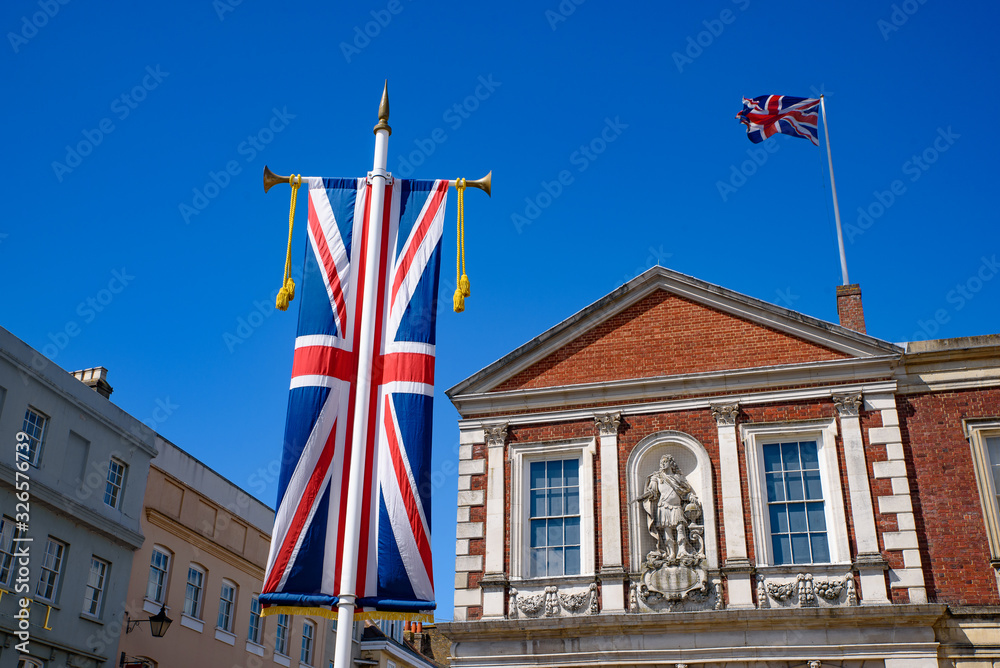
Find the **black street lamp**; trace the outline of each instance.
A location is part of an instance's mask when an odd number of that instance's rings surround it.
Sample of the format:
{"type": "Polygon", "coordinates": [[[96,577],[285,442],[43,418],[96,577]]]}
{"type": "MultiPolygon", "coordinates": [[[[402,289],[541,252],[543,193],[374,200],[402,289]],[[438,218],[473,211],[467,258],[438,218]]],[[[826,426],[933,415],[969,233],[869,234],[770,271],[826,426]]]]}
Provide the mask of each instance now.
{"type": "Polygon", "coordinates": [[[142,623],[149,623],[152,636],[159,638],[164,636],[172,621],[166,614],[164,605],[157,614],[151,616],[146,620],[130,620],[126,617],[126,634],[130,633],[142,623]]]}

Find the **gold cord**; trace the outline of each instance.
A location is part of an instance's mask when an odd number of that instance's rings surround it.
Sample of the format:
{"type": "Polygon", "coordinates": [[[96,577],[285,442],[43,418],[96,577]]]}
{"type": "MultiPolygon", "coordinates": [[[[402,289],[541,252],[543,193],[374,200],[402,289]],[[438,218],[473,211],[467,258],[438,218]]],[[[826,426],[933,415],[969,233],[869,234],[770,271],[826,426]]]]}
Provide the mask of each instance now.
{"type": "Polygon", "coordinates": [[[293,175],[288,178],[291,186],[291,196],[289,216],[289,231],[285,265],[282,286],[276,298],[276,309],[286,311],[295,294],[295,284],[291,277],[291,256],[294,216],[297,200],[297,191],[302,182],[301,175],[293,175]]]}

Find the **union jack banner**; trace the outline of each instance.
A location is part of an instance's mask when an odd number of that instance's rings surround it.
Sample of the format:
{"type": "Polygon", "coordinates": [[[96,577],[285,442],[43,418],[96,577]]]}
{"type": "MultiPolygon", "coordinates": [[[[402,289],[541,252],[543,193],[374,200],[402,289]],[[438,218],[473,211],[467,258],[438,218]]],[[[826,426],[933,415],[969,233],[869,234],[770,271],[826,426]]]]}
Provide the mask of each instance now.
{"type": "Polygon", "coordinates": [[[364,463],[359,544],[345,548],[357,550],[356,617],[406,617],[413,620],[434,609],[430,513],[431,434],[437,299],[441,246],[448,180],[395,180],[385,188],[381,238],[371,238],[369,221],[373,187],[366,179],[310,179],[307,246],[274,530],[260,602],[268,614],[289,613],[335,616],[338,595],[350,589],[341,582],[351,449],[360,448],[364,463]],[[362,443],[352,443],[358,369],[369,369],[372,380],[362,443]],[[366,248],[375,243],[376,303],[364,303],[366,248]],[[359,359],[362,312],[374,313],[373,358],[359,359]]]}
{"type": "Polygon", "coordinates": [[[743,98],[743,108],[736,116],[747,128],[748,138],[754,143],[759,143],[777,133],[786,134],[809,139],[813,144],[818,146],[818,113],[820,100],[787,96],[765,95],[753,99],[743,98]]]}

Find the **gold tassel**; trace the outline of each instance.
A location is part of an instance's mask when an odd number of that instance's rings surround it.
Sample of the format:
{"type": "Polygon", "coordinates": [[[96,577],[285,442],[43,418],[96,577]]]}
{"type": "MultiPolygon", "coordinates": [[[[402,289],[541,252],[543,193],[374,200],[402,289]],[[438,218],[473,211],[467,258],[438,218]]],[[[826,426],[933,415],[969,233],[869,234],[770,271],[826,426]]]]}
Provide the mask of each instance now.
{"type": "Polygon", "coordinates": [[[285,265],[282,285],[276,298],[276,308],[282,311],[286,311],[290,302],[294,299],[295,293],[295,284],[291,277],[291,253],[293,229],[294,216],[297,200],[297,191],[301,183],[301,175],[293,175],[288,178],[291,186],[291,196],[289,216],[289,231],[285,265]]]}
{"type": "Polygon", "coordinates": [[[459,314],[465,310],[464,302],[465,298],[470,296],[470,282],[465,270],[464,208],[464,190],[466,186],[466,181],[463,177],[456,180],[458,219],[457,239],[458,243],[458,252],[456,256],[456,289],[454,297],[454,311],[459,314]]]}

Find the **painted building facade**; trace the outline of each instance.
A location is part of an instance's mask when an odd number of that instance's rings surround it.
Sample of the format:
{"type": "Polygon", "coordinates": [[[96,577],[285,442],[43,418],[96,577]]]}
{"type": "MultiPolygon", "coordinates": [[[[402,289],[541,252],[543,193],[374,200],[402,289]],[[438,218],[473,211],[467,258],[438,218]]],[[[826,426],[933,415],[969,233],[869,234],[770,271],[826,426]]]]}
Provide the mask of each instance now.
{"type": "Polygon", "coordinates": [[[866,335],[859,288],[845,285],[836,291],[841,325],[830,324],[657,266],[447,391],[461,416],[454,623],[438,625],[453,642],[453,666],[696,666],[716,668],[785,667],[992,668],[1000,655],[1000,336],[894,344],[866,335]]]}
{"type": "Polygon", "coordinates": [[[262,585],[275,511],[173,444],[157,437],[158,456],[152,461],[140,525],[146,538],[134,561],[125,605],[130,620],[144,620],[164,609],[173,622],[164,638],[152,638],[147,622],[122,635],[119,649],[129,661],[150,666],[208,666],[250,668],[272,667],[327,668],[333,655],[335,640],[332,622],[322,618],[282,615],[261,617],[257,599],[262,585]]]}
{"type": "Polygon", "coordinates": [[[110,667],[118,664],[117,646],[121,600],[125,598],[134,552],[144,543],[139,518],[151,458],[156,454],[153,431],[111,403],[105,369],[98,368],[72,375],[0,327],[0,436],[3,440],[0,473],[0,668],[110,667]],[[22,610],[21,599],[29,599],[29,605],[22,610]]]}

